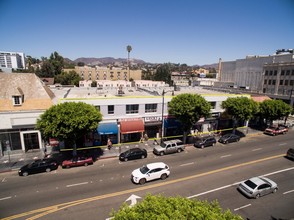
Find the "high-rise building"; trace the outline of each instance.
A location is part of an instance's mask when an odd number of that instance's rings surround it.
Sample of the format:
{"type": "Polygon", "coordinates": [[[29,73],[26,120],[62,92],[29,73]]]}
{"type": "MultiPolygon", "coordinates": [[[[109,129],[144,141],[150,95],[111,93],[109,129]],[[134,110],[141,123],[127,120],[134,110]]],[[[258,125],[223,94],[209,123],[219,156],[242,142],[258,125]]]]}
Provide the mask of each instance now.
{"type": "Polygon", "coordinates": [[[3,68],[12,69],[25,69],[25,57],[24,53],[18,52],[8,52],[0,51],[0,69],[5,69],[3,68]]]}

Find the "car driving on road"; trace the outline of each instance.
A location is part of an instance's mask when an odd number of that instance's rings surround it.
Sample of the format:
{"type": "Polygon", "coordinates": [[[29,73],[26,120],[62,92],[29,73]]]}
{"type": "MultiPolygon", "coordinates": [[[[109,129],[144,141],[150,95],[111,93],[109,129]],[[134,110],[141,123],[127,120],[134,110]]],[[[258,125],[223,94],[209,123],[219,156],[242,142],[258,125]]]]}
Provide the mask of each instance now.
{"type": "Polygon", "coordinates": [[[153,163],[150,163],[139,168],[134,170],[131,175],[131,179],[134,183],[138,184],[144,184],[145,182],[157,179],[161,179],[163,180],[167,178],[170,174],[169,166],[166,164],[162,162],[157,162],[153,163]]]}
{"type": "Polygon", "coordinates": [[[264,177],[254,177],[240,183],[238,186],[238,190],[240,191],[245,195],[251,198],[256,198],[256,199],[260,197],[271,193],[275,193],[278,189],[278,187],[276,183],[268,178],[264,177]]]}
{"type": "Polygon", "coordinates": [[[50,171],[58,169],[58,164],[56,161],[49,159],[38,159],[40,160],[35,160],[34,162],[27,164],[21,167],[18,172],[19,176],[27,176],[30,174],[34,174],[44,172],[50,172],[50,171]]]}
{"type": "Polygon", "coordinates": [[[119,155],[119,160],[124,161],[126,161],[136,159],[142,159],[147,157],[147,153],[146,149],[136,148],[138,147],[130,149],[129,149],[119,155]]]}

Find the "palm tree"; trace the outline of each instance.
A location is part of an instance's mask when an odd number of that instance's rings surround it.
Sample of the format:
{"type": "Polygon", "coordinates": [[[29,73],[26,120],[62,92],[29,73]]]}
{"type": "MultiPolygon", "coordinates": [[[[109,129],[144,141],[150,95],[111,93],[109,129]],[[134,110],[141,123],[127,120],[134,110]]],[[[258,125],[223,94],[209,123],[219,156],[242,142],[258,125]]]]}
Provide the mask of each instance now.
{"type": "Polygon", "coordinates": [[[129,70],[128,69],[129,73],[129,81],[130,79],[130,68],[129,57],[131,50],[132,52],[132,48],[129,44],[127,47],[128,55],[128,65],[127,63],[129,70]]]}

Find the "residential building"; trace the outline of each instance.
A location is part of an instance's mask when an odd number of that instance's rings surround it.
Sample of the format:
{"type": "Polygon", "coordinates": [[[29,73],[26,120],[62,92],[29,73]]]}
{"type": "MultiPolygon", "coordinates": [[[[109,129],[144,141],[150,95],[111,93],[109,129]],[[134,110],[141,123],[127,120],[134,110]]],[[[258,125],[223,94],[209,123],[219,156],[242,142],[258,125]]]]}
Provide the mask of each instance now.
{"type": "Polygon", "coordinates": [[[2,71],[16,69],[25,69],[26,65],[25,64],[25,57],[24,53],[20,52],[8,52],[0,51],[0,69],[2,69],[2,71]]]}
{"type": "Polygon", "coordinates": [[[35,129],[36,122],[40,115],[54,104],[53,101],[54,95],[34,73],[0,73],[0,116],[1,120],[0,127],[0,156],[4,152],[19,150],[25,151],[43,148],[40,131],[35,129]]]}

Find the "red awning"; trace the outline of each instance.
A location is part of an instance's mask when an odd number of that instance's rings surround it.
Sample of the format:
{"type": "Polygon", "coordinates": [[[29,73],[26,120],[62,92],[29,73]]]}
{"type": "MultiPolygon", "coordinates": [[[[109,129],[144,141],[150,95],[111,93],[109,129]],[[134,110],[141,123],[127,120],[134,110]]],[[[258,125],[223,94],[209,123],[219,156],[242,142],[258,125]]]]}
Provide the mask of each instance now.
{"type": "Polygon", "coordinates": [[[121,134],[136,133],[140,132],[144,132],[144,124],[143,120],[130,120],[126,121],[121,121],[120,124],[120,130],[121,134]]]}

